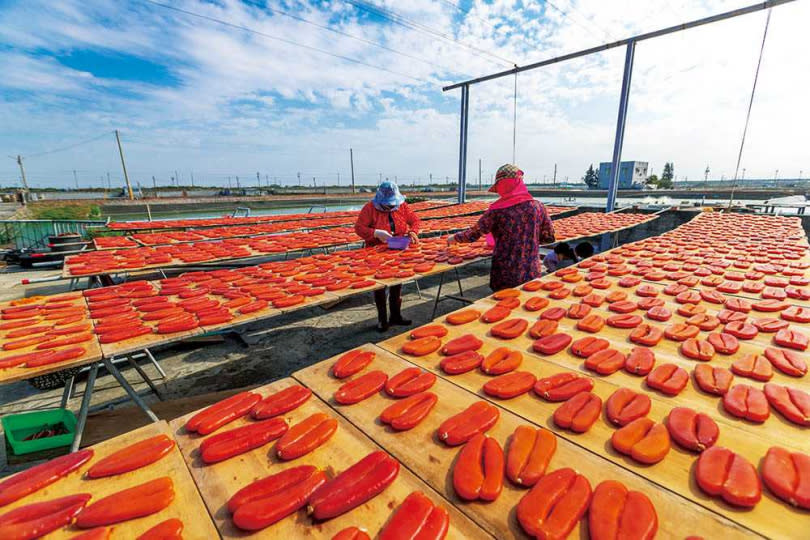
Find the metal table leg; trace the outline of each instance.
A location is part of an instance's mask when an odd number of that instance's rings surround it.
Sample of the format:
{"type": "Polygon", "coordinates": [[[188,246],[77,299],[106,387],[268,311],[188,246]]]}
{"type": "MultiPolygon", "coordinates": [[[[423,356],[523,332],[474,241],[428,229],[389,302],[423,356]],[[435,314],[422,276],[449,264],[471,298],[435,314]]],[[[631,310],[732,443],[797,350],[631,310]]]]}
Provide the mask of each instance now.
{"type": "Polygon", "coordinates": [[[456,278],[458,286],[460,296],[463,297],[464,294],[463,291],[460,278],[460,275],[457,268],[454,268],[456,278]]]}
{"type": "Polygon", "coordinates": [[[73,388],[75,381],[75,377],[71,376],[65,383],[65,387],[63,393],[60,404],[60,409],[66,409],[69,401],[72,395],[73,388]]]}
{"type": "Polygon", "coordinates": [[[442,288],[444,279],[445,273],[440,273],[440,281],[438,290],[435,299],[432,313],[431,320],[435,319],[435,315],[439,302],[441,295],[442,288]]]}
{"type": "Polygon", "coordinates": [[[100,363],[96,363],[91,367],[86,384],[78,417],[74,439],[71,445],[71,452],[77,451],[80,446],[84,428],[86,423],[88,412],[93,391],[100,363]]]}
{"type": "Polygon", "coordinates": [[[108,371],[115,377],[118,382],[124,389],[130,397],[136,404],[149,418],[153,422],[158,422],[159,420],[155,414],[147,405],[121,374],[110,360],[105,358],[103,362],[108,371]]]}
{"type": "Polygon", "coordinates": [[[146,356],[149,360],[154,366],[159,373],[161,379],[166,379],[166,374],[165,372],[154,357],[151,352],[148,348],[144,348],[143,351],[146,356]]]}
{"type": "Polygon", "coordinates": [[[162,401],[163,399],[161,393],[144,371],[132,357],[132,356],[127,355],[126,359],[129,363],[139,374],[144,380],[150,388],[155,395],[162,401]]]}

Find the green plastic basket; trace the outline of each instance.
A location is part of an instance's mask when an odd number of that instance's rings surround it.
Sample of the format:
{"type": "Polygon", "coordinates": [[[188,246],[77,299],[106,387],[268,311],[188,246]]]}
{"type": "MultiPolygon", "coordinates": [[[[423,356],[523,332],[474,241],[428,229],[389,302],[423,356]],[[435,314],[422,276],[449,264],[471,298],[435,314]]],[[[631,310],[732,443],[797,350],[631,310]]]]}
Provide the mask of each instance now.
{"type": "Polygon", "coordinates": [[[11,414],[4,416],[0,419],[5,435],[14,455],[22,455],[67,446],[72,443],[76,428],[76,417],[71,411],[63,409],[46,410],[17,414],[11,414]],[[28,436],[39,431],[48,425],[53,425],[63,423],[69,433],[28,441],[23,440],[28,436]]]}

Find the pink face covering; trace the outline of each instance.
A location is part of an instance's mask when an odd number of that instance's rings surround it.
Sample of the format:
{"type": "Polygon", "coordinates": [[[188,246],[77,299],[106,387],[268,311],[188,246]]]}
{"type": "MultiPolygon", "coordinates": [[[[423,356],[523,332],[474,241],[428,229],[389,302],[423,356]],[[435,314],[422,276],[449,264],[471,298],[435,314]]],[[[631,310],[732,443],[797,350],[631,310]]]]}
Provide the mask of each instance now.
{"type": "Polygon", "coordinates": [[[500,179],[489,191],[497,192],[500,197],[497,201],[490,205],[489,210],[495,210],[510,207],[533,199],[521,177],[514,177],[500,179]]]}

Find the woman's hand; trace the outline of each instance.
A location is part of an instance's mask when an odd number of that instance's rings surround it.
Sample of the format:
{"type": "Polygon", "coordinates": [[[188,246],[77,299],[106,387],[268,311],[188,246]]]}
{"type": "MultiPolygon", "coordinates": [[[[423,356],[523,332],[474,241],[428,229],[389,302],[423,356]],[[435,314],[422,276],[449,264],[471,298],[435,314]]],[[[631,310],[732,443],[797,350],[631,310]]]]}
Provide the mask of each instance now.
{"type": "Polygon", "coordinates": [[[419,245],[419,238],[417,233],[413,231],[409,231],[408,235],[413,245],[419,245]]]}
{"type": "Polygon", "coordinates": [[[386,242],[390,237],[391,239],[392,235],[386,231],[378,229],[375,229],[373,234],[374,238],[375,238],[383,242],[386,242]]]}

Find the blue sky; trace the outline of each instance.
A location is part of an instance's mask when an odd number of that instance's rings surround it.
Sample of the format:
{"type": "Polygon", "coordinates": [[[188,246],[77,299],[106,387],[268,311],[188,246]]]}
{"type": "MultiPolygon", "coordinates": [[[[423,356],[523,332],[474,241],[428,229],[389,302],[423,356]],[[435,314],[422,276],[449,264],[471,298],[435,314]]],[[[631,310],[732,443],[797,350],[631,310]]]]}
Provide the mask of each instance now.
{"type": "MultiPolygon", "coordinates": [[[[171,175],[203,185],[227,184],[227,177],[255,180],[256,173],[283,183],[297,183],[297,174],[320,183],[346,182],[349,175],[348,147],[354,148],[357,179],[372,184],[381,174],[404,183],[457,176],[458,92],[442,93],[441,85],[556,55],[748,4],[745,0],[575,0],[535,1],[367,0],[303,2],[237,1],[1,0],[0,19],[0,185],[18,183],[19,172],[10,156],[23,155],[30,184],[41,187],[74,186],[74,169],[80,185],[100,186],[109,170],[113,184],[122,179],[112,130],[120,130],[130,173],[141,184],[168,183],[171,175]]],[[[666,161],[675,161],[677,176],[697,180],[708,163],[714,176],[732,176],[765,17],[761,13],[641,44],[637,51],[624,158],[648,161],[658,173],[666,161]]],[[[516,160],[532,179],[549,181],[556,162],[559,180],[580,178],[589,164],[610,158],[624,51],[616,50],[519,76],[516,160]]],[[[796,54],[810,6],[802,1],[774,10],[743,165],[747,177],[810,176],[806,130],[810,117],[804,91],[810,82],[810,58],[796,54]]],[[[468,169],[475,178],[480,157],[485,177],[512,157],[513,78],[472,87],[468,169]]]]}

